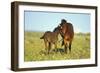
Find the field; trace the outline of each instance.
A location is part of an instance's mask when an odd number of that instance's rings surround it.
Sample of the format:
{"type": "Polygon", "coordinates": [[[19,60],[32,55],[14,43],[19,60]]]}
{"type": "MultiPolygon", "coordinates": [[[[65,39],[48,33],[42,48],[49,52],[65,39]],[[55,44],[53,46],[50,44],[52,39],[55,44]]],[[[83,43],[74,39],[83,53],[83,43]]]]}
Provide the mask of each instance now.
{"type": "Polygon", "coordinates": [[[88,34],[80,34],[82,33],[78,34],[75,34],[74,39],[72,45],[72,49],[71,53],[69,53],[65,54],[64,52],[64,48],[65,47],[61,46],[61,41],[59,41],[60,40],[61,40],[60,34],[59,36],[58,44],[57,43],[57,48],[54,48],[54,44],[52,47],[50,54],[48,55],[45,54],[45,47],[43,39],[40,39],[40,38],[43,34],[43,32],[30,32],[26,31],[25,34],[25,39],[24,43],[25,43],[24,49],[25,47],[24,51],[25,49],[24,54],[24,61],[37,61],[52,60],[63,60],[78,59],[85,59],[90,58],[90,35],[88,34]]]}

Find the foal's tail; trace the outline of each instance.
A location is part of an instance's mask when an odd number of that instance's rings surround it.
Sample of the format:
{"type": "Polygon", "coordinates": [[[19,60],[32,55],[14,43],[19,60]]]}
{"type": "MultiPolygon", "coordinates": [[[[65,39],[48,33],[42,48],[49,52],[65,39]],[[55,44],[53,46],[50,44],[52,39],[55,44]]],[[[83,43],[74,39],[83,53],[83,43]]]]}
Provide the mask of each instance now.
{"type": "Polygon", "coordinates": [[[40,36],[40,39],[44,39],[44,34],[41,38],[40,36]]]}

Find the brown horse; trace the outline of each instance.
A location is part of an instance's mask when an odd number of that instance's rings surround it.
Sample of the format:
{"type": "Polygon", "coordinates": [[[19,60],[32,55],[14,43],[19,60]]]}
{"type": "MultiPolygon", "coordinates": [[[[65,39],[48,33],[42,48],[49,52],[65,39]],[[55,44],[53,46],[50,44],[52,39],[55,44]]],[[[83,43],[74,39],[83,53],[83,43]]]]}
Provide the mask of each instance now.
{"type": "Polygon", "coordinates": [[[60,31],[59,32],[59,27],[56,27],[53,32],[49,31],[45,32],[44,35],[39,39],[44,39],[45,47],[46,50],[48,54],[49,54],[51,47],[52,44],[56,45],[55,46],[56,49],[57,47],[58,35],[60,31]]]}
{"type": "Polygon", "coordinates": [[[69,24],[64,18],[63,20],[62,18],[61,23],[59,26],[61,29],[61,33],[60,33],[63,39],[62,43],[62,47],[64,44],[65,53],[67,53],[67,48],[69,48],[70,53],[71,51],[71,49],[72,41],[74,37],[74,31],[73,26],[70,22],[69,24]]]}

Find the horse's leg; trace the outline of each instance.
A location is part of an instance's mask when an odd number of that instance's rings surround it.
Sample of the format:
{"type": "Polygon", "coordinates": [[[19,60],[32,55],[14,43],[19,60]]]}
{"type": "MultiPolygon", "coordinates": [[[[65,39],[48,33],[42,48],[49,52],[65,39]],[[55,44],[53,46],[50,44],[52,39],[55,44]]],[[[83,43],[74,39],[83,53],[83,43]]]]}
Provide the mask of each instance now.
{"type": "Polygon", "coordinates": [[[58,49],[57,46],[57,42],[54,43],[55,48],[55,52],[56,54],[58,49]]]}
{"type": "Polygon", "coordinates": [[[69,45],[69,50],[71,54],[71,46],[72,42],[70,42],[69,45]]]}
{"type": "Polygon", "coordinates": [[[51,45],[50,41],[48,44],[48,55],[50,53],[51,45]]]}
{"type": "Polygon", "coordinates": [[[65,53],[67,53],[67,46],[69,45],[65,44],[65,48],[63,49],[65,49],[65,53]]]}
{"type": "Polygon", "coordinates": [[[64,39],[64,50],[66,54],[67,52],[67,45],[68,47],[67,41],[68,40],[64,39]]]}

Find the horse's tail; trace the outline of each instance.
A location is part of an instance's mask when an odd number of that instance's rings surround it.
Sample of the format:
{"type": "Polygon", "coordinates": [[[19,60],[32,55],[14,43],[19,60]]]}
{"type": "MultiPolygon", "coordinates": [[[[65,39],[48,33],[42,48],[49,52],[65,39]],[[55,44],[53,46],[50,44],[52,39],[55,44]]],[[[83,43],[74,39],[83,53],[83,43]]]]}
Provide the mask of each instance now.
{"type": "Polygon", "coordinates": [[[40,39],[44,39],[44,34],[41,38],[40,36],[40,39]]]}

